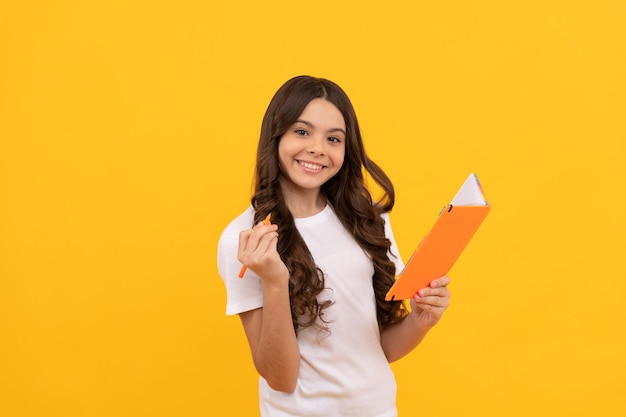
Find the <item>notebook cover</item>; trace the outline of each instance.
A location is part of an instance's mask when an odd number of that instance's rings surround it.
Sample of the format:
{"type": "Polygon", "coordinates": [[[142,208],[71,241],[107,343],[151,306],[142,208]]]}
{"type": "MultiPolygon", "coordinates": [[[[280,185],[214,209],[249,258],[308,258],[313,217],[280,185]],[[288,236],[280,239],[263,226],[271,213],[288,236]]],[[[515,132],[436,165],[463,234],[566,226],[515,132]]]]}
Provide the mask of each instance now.
{"type": "Polygon", "coordinates": [[[448,205],[442,211],[431,231],[426,236],[411,257],[395,283],[386,295],[386,301],[410,299],[422,288],[427,287],[431,281],[448,273],[490,210],[490,205],[458,206],[448,205]]]}

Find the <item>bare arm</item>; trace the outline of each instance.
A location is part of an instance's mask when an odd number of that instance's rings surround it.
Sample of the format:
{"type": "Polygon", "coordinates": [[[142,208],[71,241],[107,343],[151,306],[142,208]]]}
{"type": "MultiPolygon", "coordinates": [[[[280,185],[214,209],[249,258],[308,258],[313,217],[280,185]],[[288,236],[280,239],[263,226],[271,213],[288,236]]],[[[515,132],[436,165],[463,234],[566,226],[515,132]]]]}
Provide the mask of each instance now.
{"type": "Polygon", "coordinates": [[[299,376],[300,355],[295,332],[292,322],[288,288],[289,272],[276,251],[277,235],[275,225],[263,226],[257,225],[253,230],[241,232],[238,256],[241,262],[261,277],[263,286],[263,307],[240,314],[240,318],[249,343],[254,364],[259,373],[274,390],[293,393],[299,376]]]}
{"type": "Polygon", "coordinates": [[[386,356],[389,362],[396,361],[411,352],[424,338],[430,329],[438,323],[449,303],[450,293],[447,287],[450,280],[446,275],[431,282],[430,287],[421,290],[415,295],[411,301],[412,312],[405,319],[398,323],[383,330],[381,334],[381,343],[386,356]]]}

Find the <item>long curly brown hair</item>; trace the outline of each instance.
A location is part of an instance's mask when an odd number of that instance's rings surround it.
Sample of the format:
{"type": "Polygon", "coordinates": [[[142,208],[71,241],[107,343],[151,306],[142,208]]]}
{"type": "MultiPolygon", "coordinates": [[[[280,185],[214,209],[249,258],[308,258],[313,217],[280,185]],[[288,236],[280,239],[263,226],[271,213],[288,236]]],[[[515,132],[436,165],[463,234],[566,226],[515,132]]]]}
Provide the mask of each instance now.
{"type": "Polygon", "coordinates": [[[252,198],[252,204],[255,210],[255,223],[261,221],[271,212],[272,223],[278,225],[280,233],[277,249],[290,274],[289,290],[292,318],[295,330],[320,324],[317,319],[324,323],[324,311],[332,302],[318,300],[318,296],[325,287],[323,273],[316,265],[312,256],[296,227],[294,219],[285,202],[279,180],[281,174],[278,155],[278,144],[282,136],[296,121],[310,101],[316,98],[322,98],[334,104],[342,113],[346,126],[346,140],[345,157],[341,170],[321,187],[321,191],[345,227],[364,251],[371,257],[374,267],[372,282],[376,300],[378,324],[381,329],[399,321],[408,313],[401,301],[386,302],[384,298],[395,279],[395,265],[388,257],[390,242],[385,235],[382,213],[390,211],[394,204],[394,189],[390,180],[380,167],[367,156],[363,144],[355,112],[347,95],[336,83],[325,79],[306,76],[299,76],[289,80],[276,92],[267,109],[263,119],[257,153],[254,194],[252,198]],[[381,201],[374,202],[364,180],[363,168],[383,190],[381,201]]]}

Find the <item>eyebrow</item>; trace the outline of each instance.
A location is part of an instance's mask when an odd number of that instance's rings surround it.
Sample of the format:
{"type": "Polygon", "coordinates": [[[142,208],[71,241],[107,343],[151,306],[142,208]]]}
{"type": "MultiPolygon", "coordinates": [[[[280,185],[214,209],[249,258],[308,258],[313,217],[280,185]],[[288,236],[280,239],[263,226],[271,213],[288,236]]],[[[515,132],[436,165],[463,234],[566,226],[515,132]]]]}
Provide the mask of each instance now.
{"type": "MultiPolygon", "coordinates": [[[[314,128],[314,125],[310,122],[305,120],[299,119],[298,120],[297,118],[296,123],[302,123],[310,127],[310,128],[314,128]]],[[[346,135],[346,133],[344,129],[338,128],[332,128],[327,131],[327,133],[336,132],[340,132],[346,135]]]]}

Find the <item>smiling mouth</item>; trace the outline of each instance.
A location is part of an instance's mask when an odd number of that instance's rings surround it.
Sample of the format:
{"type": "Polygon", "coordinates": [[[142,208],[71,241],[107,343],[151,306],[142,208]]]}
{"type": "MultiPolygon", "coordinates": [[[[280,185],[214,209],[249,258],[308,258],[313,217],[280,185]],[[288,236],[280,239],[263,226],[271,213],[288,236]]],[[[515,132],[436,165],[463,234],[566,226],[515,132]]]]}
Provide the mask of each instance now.
{"type": "Polygon", "coordinates": [[[298,164],[304,168],[308,170],[315,171],[321,171],[325,166],[308,162],[297,160],[298,164]]]}

